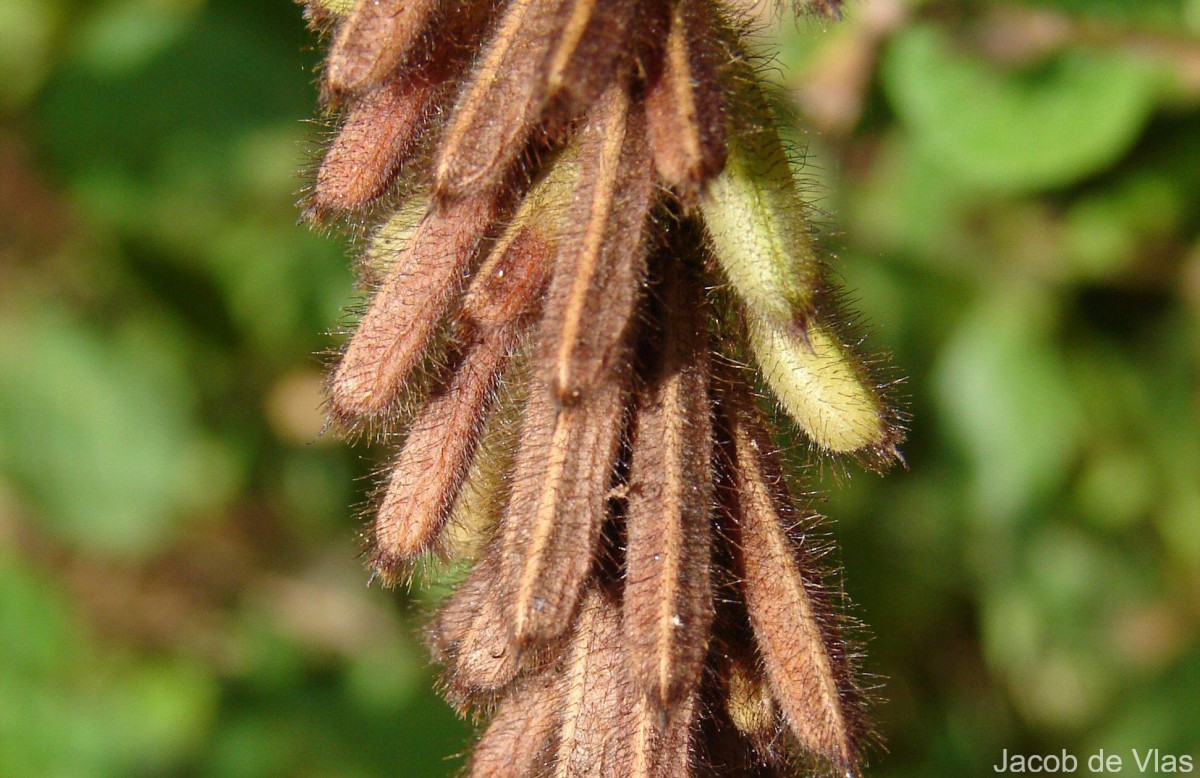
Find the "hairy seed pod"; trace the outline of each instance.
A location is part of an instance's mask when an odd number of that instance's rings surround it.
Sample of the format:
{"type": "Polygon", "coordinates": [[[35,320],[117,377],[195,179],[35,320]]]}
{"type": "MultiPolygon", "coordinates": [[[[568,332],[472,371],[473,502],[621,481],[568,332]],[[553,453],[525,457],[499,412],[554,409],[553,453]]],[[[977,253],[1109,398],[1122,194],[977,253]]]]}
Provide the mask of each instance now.
{"type": "Polygon", "coordinates": [[[810,439],[823,451],[858,454],[866,461],[889,462],[896,457],[895,440],[898,434],[886,408],[856,366],[850,354],[824,325],[813,323],[803,335],[791,324],[765,321],[750,313],[747,324],[750,346],[766,381],[785,409],[810,439]]]}
{"type": "Polygon", "coordinates": [[[501,179],[525,146],[526,139],[540,118],[547,101],[546,68],[554,43],[560,39],[572,0],[512,0],[506,7],[477,67],[462,91],[443,135],[435,167],[436,189],[439,194],[453,198],[462,197],[477,188],[490,186],[501,179]]]}
{"type": "Polygon", "coordinates": [[[433,396],[414,423],[397,460],[375,521],[372,561],[388,581],[392,579],[398,566],[430,548],[449,514],[472,459],[495,388],[509,356],[535,310],[548,280],[548,268],[557,236],[543,231],[547,225],[518,217],[480,270],[466,294],[460,316],[471,324],[473,339],[447,385],[433,396]]]}
{"type": "Polygon", "coordinates": [[[462,585],[442,606],[430,631],[429,640],[434,656],[453,671],[449,676],[449,687],[452,700],[464,701],[493,692],[506,686],[516,677],[521,668],[521,658],[519,648],[511,642],[505,619],[499,560],[492,554],[485,553],[462,585]]]}
{"type": "Polygon", "coordinates": [[[358,0],[350,9],[337,32],[328,57],[324,83],[325,90],[336,100],[344,95],[363,93],[377,87],[396,71],[424,29],[440,0],[358,0]]]}
{"type": "Polygon", "coordinates": [[[636,703],[636,697],[624,671],[624,654],[620,642],[621,630],[619,606],[609,594],[593,586],[583,594],[573,636],[568,644],[561,691],[562,718],[558,741],[558,751],[553,774],[555,778],[590,778],[597,775],[616,776],[629,775],[630,755],[626,742],[622,742],[623,723],[636,703]]]}
{"type": "Polygon", "coordinates": [[[854,765],[856,755],[839,680],[840,670],[831,657],[823,624],[832,617],[820,609],[820,601],[811,594],[799,556],[784,528],[789,519],[779,465],[771,460],[769,439],[750,410],[741,406],[732,412],[731,431],[735,460],[732,468],[736,502],[737,555],[742,579],[742,588],[754,634],[771,688],[794,735],[804,748],[846,769],[854,765]]]}
{"type": "Polygon", "coordinates": [[[548,760],[554,731],[558,725],[557,677],[548,672],[528,680],[509,693],[501,704],[484,734],[474,748],[470,762],[470,778],[522,778],[542,774],[548,760]]]}
{"type": "Polygon", "coordinates": [[[386,491],[373,521],[370,563],[388,585],[395,583],[398,571],[417,556],[431,549],[448,516],[473,456],[496,383],[503,369],[515,332],[498,330],[483,338],[470,349],[457,367],[451,380],[433,396],[418,416],[391,470],[386,491]]]}
{"type": "Polygon", "coordinates": [[[579,167],[576,149],[569,148],[556,155],[543,176],[531,187],[504,233],[490,252],[488,260],[479,268],[464,298],[459,318],[468,328],[485,330],[506,326],[530,313],[534,297],[541,295],[549,278],[555,254],[562,239],[566,214],[565,202],[577,186],[579,167]]]}
{"type": "Polygon", "coordinates": [[[756,79],[741,62],[726,81],[737,85],[736,100],[729,105],[727,162],[721,172],[710,181],[701,200],[701,210],[715,256],[733,288],[749,310],[759,317],[778,323],[794,323],[803,327],[813,312],[814,298],[820,282],[821,266],[815,253],[805,205],[800,198],[788,159],[756,79]]]}
{"type": "Polygon", "coordinates": [[[709,35],[710,25],[708,0],[675,0],[672,4],[668,35],[658,68],[649,75],[646,96],[648,132],[656,169],[663,180],[675,189],[688,205],[696,204],[703,186],[724,168],[726,156],[726,135],[722,88],[718,75],[720,54],[709,35]]]}
{"type": "Polygon", "coordinates": [[[561,242],[542,327],[542,340],[547,382],[558,403],[570,404],[581,400],[619,366],[645,271],[645,235],[651,201],[651,184],[645,173],[648,157],[642,113],[631,110],[631,98],[621,83],[610,88],[595,106],[580,141],[580,179],[561,242]]]}
{"type": "Polygon", "coordinates": [[[535,383],[525,413],[525,422],[514,471],[512,493],[503,524],[506,595],[509,599],[512,635],[519,645],[531,645],[554,639],[568,629],[598,546],[623,419],[626,393],[623,381],[614,376],[580,405],[558,409],[546,388],[535,383]]]}
{"type": "Polygon", "coordinates": [[[691,734],[697,703],[697,693],[691,693],[666,710],[644,695],[638,695],[635,706],[628,717],[631,731],[631,743],[629,747],[629,770],[627,774],[631,778],[688,778],[691,774],[691,734]]]}
{"type": "Polygon", "coordinates": [[[490,190],[461,201],[437,205],[425,216],[371,302],[332,377],[330,407],[335,417],[348,426],[360,420],[386,417],[399,399],[402,385],[431,344],[438,325],[457,294],[485,236],[499,214],[501,202],[498,193],[490,190]]]}
{"type": "Polygon", "coordinates": [[[315,221],[325,221],[330,215],[359,211],[369,205],[386,192],[414,147],[438,88],[422,79],[413,78],[386,83],[363,97],[349,112],[338,134],[321,163],[306,215],[315,221]]]}
{"type": "Polygon", "coordinates": [[[664,310],[670,312],[663,323],[659,373],[645,390],[637,413],[629,486],[625,595],[623,607],[624,628],[631,675],[643,693],[662,709],[691,694],[699,681],[713,618],[711,575],[712,468],[713,434],[708,388],[707,338],[697,315],[700,299],[680,267],[672,265],[663,284],[664,310]]]}
{"type": "Polygon", "coordinates": [[[583,112],[597,99],[622,70],[631,64],[627,45],[639,8],[639,0],[570,0],[569,9],[561,35],[550,56],[546,76],[546,88],[549,96],[556,99],[571,114],[583,112]]]}

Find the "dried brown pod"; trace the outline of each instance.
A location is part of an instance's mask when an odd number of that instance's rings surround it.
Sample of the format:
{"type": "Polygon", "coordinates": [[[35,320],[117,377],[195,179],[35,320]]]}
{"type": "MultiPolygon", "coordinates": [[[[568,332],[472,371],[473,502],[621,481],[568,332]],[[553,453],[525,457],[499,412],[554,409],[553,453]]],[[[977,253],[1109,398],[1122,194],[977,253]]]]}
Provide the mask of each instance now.
{"type": "Polygon", "coordinates": [[[597,775],[631,775],[630,743],[622,737],[637,699],[625,670],[619,605],[611,594],[593,585],[583,594],[573,636],[566,649],[561,691],[561,723],[553,775],[557,778],[590,778],[597,775]]]}
{"type": "Polygon", "coordinates": [[[470,763],[470,775],[474,778],[520,778],[544,773],[550,761],[549,752],[553,745],[553,736],[559,720],[558,679],[553,673],[547,672],[523,683],[506,697],[473,751],[470,763]]]}
{"type": "Polygon", "coordinates": [[[416,419],[391,470],[386,490],[374,518],[371,535],[370,563],[388,585],[395,582],[399,571],[417,556],[432,548],[448,516],[471,461],[495,385],[502,372],[514,333],[498,331],[483,338],[470,349],[457,366],[451,379],[437,391],[416,419]]]}
{"type": "Polygon", "coordinates": [[[638,18],[639,0],[570,0],[568,15],[548,61],[546,76],[546,89],[549,96],[557,100],[569,114],[584,112],[618,76],[619,71],[630,65],[631,54],[627,43],[638,18]]]}
{"type": "Polygon", "coordinates": [[[677,191],[688,205],[697,203],[702,187],[725,167],[727,141],[722,88],[719,76],[721,53],[711,35],[710,9],[706,0],[675,0],[671,6],[669,30],[660,59],[648,77],[646,96],[647,127],[655,165],[660,177],[677,191]]]}
{"type": "Polygon", "coordinates": [[[605,381],[605,376],[620,369],[645,269],[645,234],[651,202],[651,184],[645,175],[648,157],[643,120],[633,104],[624,82],[616,82],[595,105],[580,139],[580,184],[575,193],[556,261],[542,328],[542,342],[547,382],[558,403],[574,403],[605,381]]]}
{"type": "Polygon", "coordinates": [[[579,598],[593,564],[606,511],[623,417],[626,389],[614,376],[580,404],[559,409],[546,388],[535,383],[525,413],[525,423],[513,476],[512,494],[502,525],[506,592],[510,598],[511,630],[518,645],[529,645],[555,638],[569,628],[579,598]]]}
{"type": "Polygon", "coordinates": [[[524,148],[526,139],[540,118],[548,97],[545,81],[547,63],[569,13],[570,0],[512,0],[506,6],[475,70],[465,85],[443,134],[435,166],[436,189],[440,194],[459,198],[477,188],[490,186],[501,179],[524,148]]]}
{"type": "Polygon", "coordinates": [[[329,405],[334,417],[351,428],[361,419],[382,419],[395,409],[405,380],[429,349],[438,326],[460,288],[484,238],[500,214],[503,204],[500,191],[484,191],[464,200],[434,205],[423,219],[374,296],[332,377],[329,405]]]}
{"type": "Polygon", "coordinates": [[[661,326],[657,373],[642,392],[636,418],[626,517],[627,546],[623,614],[629,670],[640,690],[663,710],[676,701],[690,696],[698,685],[713,618],[711,564],[713,497],[713,433],[708,385],[708,343],[703,321],[696,315],[701,301],[692,281],[677,270],[662,282],[663,310],[670,313],[661,326]]]}
{"type": "Polygon", "coordinates": [[[361,94],[377,87],[395,73],[430,20],[440,0],[357,0],[338,28],[328,56],[324,78],[324,88],[334,101],[345,95],[361,94]]]}
{"type": "Polygon", "coordinates": [[[633,709],[629,715],[632,741],[629,747],[629,766],[627,774],[632,778],[686,778],[692,774],[692,733],[699,695],[694,692],[680,699],[666,710],[644,695],[638,695],[633,709]]]}
{"type": "Polygon", "coordinates": [[[449,381],[435,392],[413,424],[391,472],[387,489],[375,515],[371,562],[387,582],[394,581],[398,568],[431,547],[449,514],[470,465],[496,385],[529,320],[540,306],[540,297],[548,281],[550,262],[558,237],[556,226],[539,217],[536,221],[529,218],[542,199],[573,181],[572,160],[562,159],[560,167],[535,186],[467,290],[458,317],[468,341],[449,381]]]}
{"type": "Polygon", "coordinates": [[[437,87],[422,79],[406,79],[386,83],[363,97],[349,112],[336,137],[323,158],[309,202],[307,216],[315,221],[323,221],[331,215],[362,210],[386,192],[414,148],[429,110],[438,92],[437,87]]]}
{"type": "Polygon", "coordinates": [[[497,554],[485,554],[458,589],[442,605],[429,631],[428,641],[435,658],[450,669],[446,685],[453,700],[467,705],[475,697],[488,695],[508,685],[522,669],[519,648],[511,641],[504,617],[504,603],[500,564],[497,554]]]}
{"type": "Polygon", "coordinates": [[[734,460],[732,464],[737,558],[747,610],[768,681],[789,726],[803,748],[849,771],[857,762],[856,727],[851,718],[855,703],[848,698],[855,693],[831,651],[832,636],[830,630],[834,617],[815,590],[817,582],[802,564],[805,557],[794,545],[786,530],[793,522],[780,467],[773,457],[770,440],[753,411],[741,403],[731,410],[729,422],[734,460]]]}

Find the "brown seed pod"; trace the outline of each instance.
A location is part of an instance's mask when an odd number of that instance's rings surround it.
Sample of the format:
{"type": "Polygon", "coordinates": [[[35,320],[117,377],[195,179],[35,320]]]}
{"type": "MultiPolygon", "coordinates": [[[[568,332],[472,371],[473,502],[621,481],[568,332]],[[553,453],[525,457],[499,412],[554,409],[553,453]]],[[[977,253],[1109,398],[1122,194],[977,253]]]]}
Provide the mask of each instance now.
{"type": "Polygon", "coordinates": [[[389,274],[375,294],[334,373],[330,393],[330,411],[345,426],[353,427],[360,419],[385,419],[396,407],[403,383],[432,344],[436,329],[462,285],[463,279],[475,258],[483,240],[501,212],[502,200],[499,191],[488,191],[460,201],[435,205],[426,215],[396,261],[389,274]]]}
{"type": "Polygon", "coordinates": [[[626,391],[623,381],[614,375],[581,404],[558,409],[546,388],[535,383],[526,410],[521,442],[514,471],[512,493],[502,526],[506,592],[514,641],[523,646],[551,641],[568,629],[595,555],[606,510],[624,412],[626,391]]]}
{"type": "Polygon", "coordinates": [[[334,102],[346,95],[360,94],[374,89],[394,74],[430,20],[440,0],[357,0],[337,30],[327,61],[323,88],[334,102]]]}
{"type": "Polygon", "coordinates": [[[703,186],[724,168],[727,142],[722,88],[718,73],[721,55],[710,34],[710,11],[707,0],[673,0],[668,33],[658,65],[648,78],[645,104],[649,137],[656,169],[660,177],[677,191],[686,204],[696,205],[703,186]]]}
{"type": "Polygon", "coordinates": [[[554,774],[555,778],[590,778],[597,775],[614,776],[631,775],[629,742],[621,737],[637,699],[625,671],[619,606],[612,595],[593,585],[583,595],[574,632],[566,650],[561,689],[562,712],[554,774]]]}
{"type": "Polygon", "coordinates": [[[664,709],[676,701],[690,696],[699,681],[713,618],[711,573],[713,453],[713,435],[708,387],[708,345],[702,322],[696,316],[701,300],[681,267],[672,261],[663,284],[663,310],[669,313],[662,325],[658,373],[642,393],[637,413],[629,486],[626,565],[623,613],[625,638],[631,676],[653,704],[664,709]]]}
{"type": "Polygon", "coordinates": [[[392,468],[386,490],[372,525],[370,563],[388,585],[395,583],[402,567],[432,547],[449,514],[471,461],[495,385],[502,371],[515,333],[499,330],[483,338],[469,350],[446,385],[436,392],[416,419],[392,468]]]}
{"type": "Polygon", "coordinates": [[[508,685],[522,668],[519,648],[511,642],[506,624],[500,565],[496,554],[485,553],[464,582],[441,607],[429,632],[429,643],[434,657],[450,669],[447,686],[453,701],[467,704],[476,697],[489,694],[508,685]]]}
{"type": "Polygon", "coordinates": [[[502,178],[524,148],[526,140],[541,117],[548,98],[546,86],[546,67],[555,43],[560,40],[570,9],[571,0],[511,0],[505,8],[480,60],[458,99],[442,138],[435,166],[435,189],[441,195],[452,198],[461,197],[478,188],[491,186],[502,178]]]}
{"type": "Polygon", "coordinates": [[[522,683],[505,698],[473,751],[470,762],[470,778],[524,778],[535,775],[542,775],[549,763],[554,733],[559,721],[558,678],[550,671],[522,683]]]}
{"type": "Polygon", "coordinates": [[[332,215],[362,210],[386,192],[413,150],[439,89],[423,79],[414,78],[388,82],[363,97],[349,112],[337,136],[322,160],[306,214],[313,221],[322,222],[332,215]]]}
{"type": "Polygon", "coordinates": [[[435,393],[414,423],[393,469],[374,523],[371,562],[388,583],[394,581],[398,567],[431,548],[448,516],[474,455],[495,388],[509,356],[537,305],[547,282],[555,235],[541,232],[547,225],[518,218],[476,275],[458,315],[470,332],[471,341],[448,383],[435,393]]]}
{"type": "Polygon", "coordinates": [[[770,685],[791,730],[803,748],[844,769],[852,769],[857,759],[853,722],[849,716],[845,699],[852,693],[844,677],[844,669],[831,657],[829,627],[834,616],[826,610],[801,564],[804,558],[787,535],[790,513],[779,465],[773,461],[769,439],[755,413],[742,403],[731,409],[729,422],[734,458],[732,469],[736,503],[733,507],[737,535],[736,554],[749,618],[770,685]]]}
{"type": "Polygon", "coordinates": [[[692,774],[692,733],[697,703],[697,694],[693,692],[666,709],[644,695],[638,695],[634,708],[628,717],[632,740],[629,749],[629,778],[686,778],[692,774]]]}
{"type": "Polygon", "coordinates": [[[550,55],[546,76],[547,94],[561,103],[568,114],[583,113],[617,77],[619,71],[630,64],[628,43],[639,7],[639,0],[569,0],[569,10],[561,34],[550,55]]]}
{"type": "Polygon", "coordinates": [[[550,289],[541,336],[547,382],[557,402],[568,404],[578,402],[620,367],[645,268],[645,238],[652,193],[651,183],[645,174],[649,159],[641,112],[632,110],[632,100],[622,82],[613,85],[594,107],[580,141],[580,183],[569,212],[550,289]]]}

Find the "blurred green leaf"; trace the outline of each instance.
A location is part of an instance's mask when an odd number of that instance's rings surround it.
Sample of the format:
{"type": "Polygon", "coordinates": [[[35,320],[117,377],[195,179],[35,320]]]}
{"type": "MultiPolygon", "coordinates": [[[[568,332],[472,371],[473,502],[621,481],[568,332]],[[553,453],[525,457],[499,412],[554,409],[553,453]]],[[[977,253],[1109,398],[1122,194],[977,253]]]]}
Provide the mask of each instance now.
{"type": "Polygon", "coordinates": [[[1033,503],[1061,484],[1073,462],[1083,420],[1063,366],[1056,356],[1050,339],[1054,313],[1048,301],[1032,291],[1015,288],[1000,290],[984,298],[959,326],[937,366],[935,378],[940,408],[951,430],[972,459],[976,499],[975,516],[996,521],[1026,520],[1033,503]]]}
{"type": "Polygon", "coordinates": [[[104,338],[51,306],[27,318],[0,320],[0,467],[12,474],[50,518],[55,529],[81,546],[118,554],[144,555],[168,542],[185,513],[222,503],[234,485],[234,472],[219,445],[203,436],[192,420],[195,398],[183,373],[170,364],[178,357],[162,339],[138,337],[137,330],[104,338]]]}
{"type": "Polygon", "coordinates": [[[909,26],[891,42],[881,68],[884,86],[895,110],[925,154],[941,168],[966,183],[989,189],[1013,192],[1068,185],[1102,169],[1126,152],[1139,134],[1152,109],[1159,79],[1156,71],[1133,57],[1084,49],[1068,49],[1029,72],[1007,71],[955,48],[945,34],[927,23],[909,26]]]}

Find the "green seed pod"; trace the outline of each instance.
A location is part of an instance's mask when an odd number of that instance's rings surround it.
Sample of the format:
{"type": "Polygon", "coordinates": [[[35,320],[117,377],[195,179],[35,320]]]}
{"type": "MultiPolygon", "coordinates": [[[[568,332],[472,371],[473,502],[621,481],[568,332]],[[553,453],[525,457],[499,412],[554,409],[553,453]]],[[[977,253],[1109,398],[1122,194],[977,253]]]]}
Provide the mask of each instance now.
{"type": "Polygon", "coordinates": [[[820,264],[816,256],[805,214],[807,208],[801,199],[785,151],[772,122],[756,120],[769,114],[752,73],[749,82],[736,81],[742,98],[732,107],[731,115],[743,115],[743,120],[731,122],[727,161],[723,171],[710,181],[701,200],[701,209],[715,257],[740,298],[756,316],[779,323],[805,321],[812,312],[814,294],[820,278],[820,264]]]}
{"type": "Polygon", "coordinates": [[[358,262],[357,268],[361,284],[365,286],[374,286],[380,283],[394,263],[396,258],[408,244],[429,207],[429,199],[423,195],[415,195],[405,200],[389,219],[380,226],[372,236],[358,262]]]}
{"type": "Polygon", "coordinates": [[[339,18],[345,16],[355,4],[355,0],[313,0],[308,4],[310,7],[314,6],[327,13],[339,18]]]}
{"type": "Polygon", "coordinates": [[[788,413],[815,444],[823,450],[841,453],[858,453],[890,459],[890,452],[895,432],[885,408],[874,391],[863,379],[852,358],[824,325],[812,323],[805,332],[790,324],[779,324],[751,315],[748,319],[749,344],[767,383],[788,413]]]}

